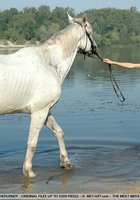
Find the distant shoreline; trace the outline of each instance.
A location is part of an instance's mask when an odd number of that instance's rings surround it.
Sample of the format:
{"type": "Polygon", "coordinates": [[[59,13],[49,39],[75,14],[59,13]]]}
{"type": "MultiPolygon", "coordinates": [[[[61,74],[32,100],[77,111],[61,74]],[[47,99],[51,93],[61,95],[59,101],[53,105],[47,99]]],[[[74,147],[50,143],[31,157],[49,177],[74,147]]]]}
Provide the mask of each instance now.
{"type": "Polygon", "coordinates": [[[7,40],[1,41],[0,39],[0,48],[21,48],[25,47],[34,46],[39,44],[39,42],[37,42],[34,44],[30,43],[32,42],[27,42],[24,44],[17,44],[7,40]]]}
{"type": "Polygon", "coordinates": [[[2,49],[11,48],[19,48],[28,47],[28,45],[12,45],[14,46],[8,45],[0,45],[1,50],[2,49]]]}
{"type": "Polygon", "coordinates": [[[9,42],[6,43],[8,44],[5,44],[1,42],[0,43],[0,48],[21,48],[29,46],[29,44],[25,44],[23,45],[17,44],[19,45],[9,42]]]}

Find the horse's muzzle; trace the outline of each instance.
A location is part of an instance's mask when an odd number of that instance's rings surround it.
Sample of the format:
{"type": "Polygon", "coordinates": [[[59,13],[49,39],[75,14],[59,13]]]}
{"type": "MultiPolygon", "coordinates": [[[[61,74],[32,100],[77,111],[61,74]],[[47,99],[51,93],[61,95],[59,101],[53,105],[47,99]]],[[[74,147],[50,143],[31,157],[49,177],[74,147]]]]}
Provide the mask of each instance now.
{"type": "Polygon", "coordinates": [[[96,46],[92,46],[91,50],[87,52],[82,49],[79,49],[78,52],[79,53],[84,55],[90,57],[94,58],[96,54],[96,46]]]}

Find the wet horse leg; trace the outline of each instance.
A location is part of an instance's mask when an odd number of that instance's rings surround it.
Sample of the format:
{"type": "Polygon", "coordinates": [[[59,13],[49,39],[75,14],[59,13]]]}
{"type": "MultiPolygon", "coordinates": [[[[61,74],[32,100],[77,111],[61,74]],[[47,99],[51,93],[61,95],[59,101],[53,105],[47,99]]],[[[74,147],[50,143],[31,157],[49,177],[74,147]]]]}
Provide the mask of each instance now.
{"type": "Polygon", "coordinates": [[[42,127],[43,126],[45,121],[48,114],[49,109],[43,109],[43,110],[36,112],[31,115],[31,119],[29,135],[28,140],[27,146],[28,144],[27,151],[25,158],[25,161],[23,167],[23,173],[25,176],[32,177],[36,176],[33,171],[32,168],[32,161],[36,148],[40,131],[42,127]]]}
{"type": "Polygon", "coordinates": [[[64,133],[60,126],[58,124],[55,120],[53,116],[49,113],[49,114],[45,123],[45,124],[54,134],[58,141],[59,146],[60,150],[60,159],[61,161],[60,166],[67,169],[71,169],[72,167],[71,163],[70,162],[68,157],[68,153],[67,153],[64,141],[64,133]]]}

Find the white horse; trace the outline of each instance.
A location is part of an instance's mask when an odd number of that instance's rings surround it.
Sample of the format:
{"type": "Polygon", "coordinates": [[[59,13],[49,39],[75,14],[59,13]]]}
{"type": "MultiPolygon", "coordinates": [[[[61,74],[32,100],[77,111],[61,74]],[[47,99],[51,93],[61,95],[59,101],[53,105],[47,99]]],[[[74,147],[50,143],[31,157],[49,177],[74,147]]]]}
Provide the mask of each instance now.
{"type": "Polygon", "coordinates": [[[23,172],[25,176],[34,177],[35,175],[32,169],[32,161],[41,128],[45,125],[54,133],[58,141],[60,149],[60,154],[61,166],[65,168],[72,168],[65,146],[64,139],[64,134],[61,128],[57,123],[52,115],[51,116],[50,109],[58,102],[61,92],[61,86],[66,76],[70,69],[78,50],[81,50],[86,53],[91,53],[96,44],[92,37],[92,30],[91,26],[88,22],[85,15],[81,18],[74,19],[68,14],[70,24],[64,29],[49,39],[44,43],[34,47],[27,47],[20,50],[15,53],[7,55],[0,55],[0,114],[25,113],[31,114],[31,119],[28,142],[27,145],[27,151],[23,167],[23,172]]]}

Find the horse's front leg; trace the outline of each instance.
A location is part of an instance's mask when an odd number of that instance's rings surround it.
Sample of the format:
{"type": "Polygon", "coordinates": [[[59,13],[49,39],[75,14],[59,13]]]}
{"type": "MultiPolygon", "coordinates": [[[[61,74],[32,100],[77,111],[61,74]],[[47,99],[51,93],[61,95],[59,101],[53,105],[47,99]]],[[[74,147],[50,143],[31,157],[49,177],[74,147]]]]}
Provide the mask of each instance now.
{"type": "Polygon", "coordinates": [[[33,171],[32,168],[32,161],[37,144],[39,135],[41,129],[44,124],[45,121],[48,114],[48,110],[50,109],[43,109],[43,110],[36,112],[34,112],[31,116],[30,130],[29,133],[28,141],[27,146],[28,144],[27,151],[25,158],[25,161],[23,167],[23,172],[25,176],[32,177],[36,176],[33,171]]]}
{"type": "Polygon", "coordinates": [[[49,114],[46,121],[45,120],[45,125],[53,132],[58,141],[59,146],[60,150],[60,159],[61,161],[60,166],[67,169],[71,169],[72,167],[71,163],[68,157],[68,153],[67,153],[64,141],[64,133],[60,126],[58,124],[55,120],[53,116],[49,113],[49,114]]]}

